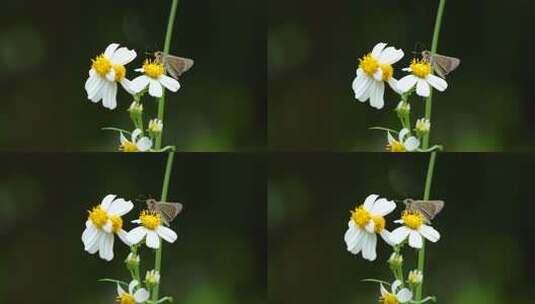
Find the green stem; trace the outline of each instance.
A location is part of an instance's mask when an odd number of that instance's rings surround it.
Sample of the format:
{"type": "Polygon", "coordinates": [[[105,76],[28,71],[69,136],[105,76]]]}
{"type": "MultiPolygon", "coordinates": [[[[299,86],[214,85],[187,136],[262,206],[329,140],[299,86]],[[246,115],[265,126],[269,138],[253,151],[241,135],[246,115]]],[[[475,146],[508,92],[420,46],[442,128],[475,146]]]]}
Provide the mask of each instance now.
{"type": "MultiPolygon", "coordinates": [[[[436,157],[436,152],[432,152],[430,155],[428,168],[426,178],[424,193],[423,200],[429,200],[432,181],[433,176],[436,157]]],[[[418,252],[418,270],[424,275],[425,255],[425,241],[423,241],[422,248],[418,252]]],[[[422,296],[423,285],[424,281],[417,287],[416,294],[416,299],[417,301],[421,300],[422,296]]],[[[423,277],[425,278],[425,274],[423,277]]]]}
{"type": "MultiPolygon", "coordinates": [[[[171,175],[172,167],[174,156],[174,152],[169,152],[164,177],[160,201],[166,201],[169,187],[170,175],[171,175]]],[[[161,274],[161,262],[163,243],[160,239],[160,247],[156,250],[155,259],[155,270],[161,274]]],[[[159,297],[159,283],[153,289],[152,297],[152,301],[157,301],[159,297]]]]}
{"type": "MultiPolygon", "coordinates": [[[[168,54],[170,50],[172,34],[175,20],[179,0],[172,0],[172,2],[168,22],[165,39],[164,48],[163,52],[168,54]]],[[[158,117],[163,123],[164,119],[165,95],[165,90],[163,90],[163,95],[160,97],[158,105],[158,117]]],[[[160,150],[162,143],[162,134],[157,139],[155,148],[160,150]]],[[[162,132],[163,134],[163,129],[162,132]]]]}
{"type": "MultiPolygon", "coordinates": [[[[441,27],[443,14],[445,8],[446,0],[440,0],[439,6],[437,12],[434,29],[431,51],[432,54],[435,54],[437,50],[441,27]]],[[[427,99],[425,106],[425,117],[431,121],[432,99],[433,93],[432,89],[429,96],[427,99]]],[[[430,132],[424,136],[423,144],[423,148],[426,149],[429,144],[429,140],[430,132]]]]}

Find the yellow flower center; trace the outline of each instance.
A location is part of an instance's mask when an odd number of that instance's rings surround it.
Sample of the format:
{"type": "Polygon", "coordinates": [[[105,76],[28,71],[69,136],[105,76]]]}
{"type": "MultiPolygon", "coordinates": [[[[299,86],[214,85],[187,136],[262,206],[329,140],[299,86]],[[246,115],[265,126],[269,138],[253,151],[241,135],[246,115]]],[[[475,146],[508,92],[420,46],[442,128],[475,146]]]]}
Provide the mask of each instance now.
{"type": "Polygon", "coordinates": [[[362,205],[358,207],[353,211],[351,211],[351,217],[354,222],[361,228],[364,228],[368,223],[371,218],[371,216],[369,212],[367,212],[362,205]]]}
{"type": "Polygon", "coordinates": [[[416,230],[423,224],[424,220],[422,214],[416,211],[413,211],[405,210],[402,215],[402,219],[405,225],[410,228],[414,230],[416,230]]]}
{"type": "Polygon", "coordinates": [[[120,295],[116,298],[116,302],[120,304],[136,304],[135,298],[131,295],[126,293],[121,295],[120,295]]]}
{"type": "Polygon", "coordinates": [[[123,221],[121,217],[116,215],[112,215],[109,217],[112,223],[112,229],[115,233],[122,229],[123,223],[123,221]]]}
{"type": "Polygon", "coordinates": [[[112,66],[115,71],[115,81],[121,81],[126,75],[126,70],[124,66],[123,65],[113,64],[112,66]]]}
{"type": "Polygon", "coordinates": [[[108,214],[102,209],[100,205],[95,207],[90,211],[88,211],[89,213],[89,217],[88,217],[97,228],[102,229],[102,228],[106,223],[108,219],[108,214]]]}
{"type": "Polygon", "coordinates": [[[389,144],[387,144],[386,149],[386,151],[393,152],[405,152],[406,150],[404,145],[400,142],[396,140],[393,140],[393,142],[389,144]]]}
{"type": "Polygon", "coordinates": [[[373,57],[372,57],[370,53],[359,59],[359,68],[361,68],[364,72],[370,76],[373,76],[377,69],[380,65],[378,61],[373,57]]]}
{"type": "Polygon", "coordinates": [[[112,65],[111,61],[102,54],[102,55],[97,56],[96,58],[92,60],[92,67],[100,76],[104,77],[111,70],[112,66],[112,65]]]}
{"type": "Polygon", "coordinates": [[[413,74],[418,77],[421,78],[427,78],[427,77],[432,71],[432,67],[430,63],[422,59],[422,60],[413,59],[411,63],[410,68],[413,74]]]}
{"type": "Polygon", "coordinates": [[[390,293],[388,293],[383,297],[381,298],[380,303],[383,304],[398,304],[399,302],[396,296],[390,293]]]}
{"type": "Polygon", "coordinates": [[[383,81],[388,81],[393,75],[393,67],[389,64],[381,64],[380,67],[382,69],[383,73],[383,81]]]}
{"type": "Polygon", "coordinates": [[[128,141],[126,141],[120,145],[119,150],[119,151],[126,152],[138,152],[138,148],[137,148],[136,144],[133,143],[127,140],[128,141]]]}
{"type": "Polygon", "coordinates": [[[143,67],[144,73],[148,76],[155,79],[159,78],[161,75],[165,73],[165,70],[163,64],[156,61],[152,61],[148,59],[144,61],[143,67]]]}
{"type": "Polygon", "coordinates": [[[161,222],[160,215],[154,212],[150,212],[146,210],[143,210],[139,218],[143,226],[147,228],[147,229],[154,230],[159,226],[161,222]]]}
{"type": "Polygon", "coordinates": [[[385,227],[386,223],[384,217],[375,215],[371,217],[375,225],[375,229],[374,229],[376,233],[381,233],[385,227]]]}

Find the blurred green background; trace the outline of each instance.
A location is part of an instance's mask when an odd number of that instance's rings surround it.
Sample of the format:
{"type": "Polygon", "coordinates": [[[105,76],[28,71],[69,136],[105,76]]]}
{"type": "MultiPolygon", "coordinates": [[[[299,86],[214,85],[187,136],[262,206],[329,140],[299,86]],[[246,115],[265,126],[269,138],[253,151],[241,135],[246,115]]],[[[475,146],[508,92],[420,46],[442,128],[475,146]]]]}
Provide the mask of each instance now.
{"type": "MultiPolygon", "coordinates": [[[[164,154],[131,155],[99,153],[95,154],[0,154],[4,167],[0,175],[0,239],[2,243],[0,254],[0,303],[39,303],[43,304],[70,303],[82,304],[115,303],[116,289],[114,283],[105,283],[96,281],[104,277],[128,279],[129,275],[124,266],[123,260],[129,252],[128,247],[115,240],[115,259],[109,263],[85,252],[81,240],[88,209],[100,202],[109,192],[131,200],[153,197],[159,197],[166,158],[164,154]]],[[[164,244],[161,294],[174,297],[176,304],[204,304],[265,303],[266,267],[266,168],[259,157],[222,154],[176,154],[168,200],[183,202],[184,210],[171,225],[180,238],[172,245],[164,244]]],[[[142,247],[142,269],[153,268],[154,256],[146,247],[142,247]]],[[[124,217],[126,230],[136,226],[127,222],[136,218],[144,203],[137,202],[133,211],[124,217]]]]}
{"type": "MultiPolygon", "coordinates": [[[[383,132],[367,130],[373,126],[400,127],[393,110],[400,98],[388,88],[383,110],[379,111],[355,99],[351,86],[359,58],[370,51],[376,43],[383,41],[405,50],[405,58],[394,66],[398,80],[406,73],[400,69],[408,66],[417,42],[430,48],[436,12],[439,1],[405,0],[401,1],[381,0],[345,0],[316,5],[304,0],[287,1],[275,0],[270,2],[268,44],[269,118],[269,141],[271,149],[301,150],[306,149],[340,151],[382,151],[387,140],[383,132]]],[[[447,77],[449,88],[443,93],[434,94],[431,143],[442,143],[448,151],[493,151],[532,150],[535,143],[535,121],[532,114],[535,110],[535,95],[531,87],[534,59],[535,45],[528,41],[533,31],[524,23],[531,18],[535,5],[531,0],[512,0],[505,3],[501,1],[447,1],[438,53],[462,58],[461,67],[447,77]]],[[[414,99],[412,103],[413,113],[412,121],[423,115],[424,102],[414,99]]]]}
{"type": "MultiPolygon", "coordinates": [[[[268,193],[268,284],[271,303],[377,303],[379,289],[377,284],[361,282],[365,278],[392,280],[386,261],[392,252],[382,240],[377,243],[378,258],[373,264],[347,252],[343,237],[349,220],[349,211],[362,202],[369,194],[376,193],[389,199],[422,198],[428,155],[399,155],[362,153],[356,154],[341,154],[281,155],[271,163],[268,193]]],[[[433,225],[443,236],[437,244],[428,243],[426,254],[426,294],[438,296],[439,303],[476,304],[531,303],[533,298],[535,242],[533,232],[535,228],[532,179],[535,157],[521,154],[438,154],[430,198],[445,200],[446,204],[441,214],[434,220],[433,225]]],[[[405,249],[405,273],[415,266],[416,252],[405,249]]],[[[391,223],[400,215],[400,208],[387,217],[387,229],[392,230],[399,225],[391,223]]]]}
{"type": "MultiPolygon", "coordinates": [[[[2,108],[0,112],[0,146],[3,150],[46,151],[112,151],[117,149],[118,137],[115,132],[101,131],[101,127],[110,126],[132,128],[126,111],[132,99],[124,90],[119,89],[117,110],[111,111],[89,101],[84,88],[92,58],[102,53],[108,44],[115,42],[136,50],[139,56],[127,66],[127,77],[133,79],[138,73],[133,70],[141,66],[146,53],[162,50],[171,0],[161,1],[119,0],[73,1],[3,0],[0,15],[0,87],[2,91],[2,108]]],[[[266,71],[265,10],[255,2],[209,0],[205,1],[181,0],[179,6],[170,53],[195,59],[195,66],[180,79],[182,87],[177,93],[168,94],[165,115],[164,144],[175,144],[181,151],[219,151],[256,150],[264,147],[266,138],[266,87],[265,83],[266,71]]],[[[156,115],[157,104],[152,97],[144,100],[145,108],[156,115]]]]}

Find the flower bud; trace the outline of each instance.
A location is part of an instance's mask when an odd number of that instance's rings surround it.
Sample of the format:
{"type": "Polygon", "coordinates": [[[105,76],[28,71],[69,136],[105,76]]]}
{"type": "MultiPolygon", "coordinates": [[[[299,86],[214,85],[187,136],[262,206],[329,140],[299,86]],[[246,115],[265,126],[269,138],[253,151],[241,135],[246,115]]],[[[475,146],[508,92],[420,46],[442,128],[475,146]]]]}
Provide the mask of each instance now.
{"type": "Polygon", "coordinates": [[[421,271],[417,270],[413,270],[409,272],[407,282],[411,285],[418,285],[422,283],[423,279],[423,275],[421,271]]]}
{"type": "Polygon", "coordinates": [[[402,266],[403,262],[403,257],[401,254],[394,252],[390,257],[388,260],[388,264],[389,263],[391,267],[393,267],[397,268],[402,266]]]}
{"type": "Polygon", "coordinates": [[[408,115],[410,112],[411,107],[409,103],[403,100],[399,102],[395,110],[398,114],[399,115],[408,115]]]}
{"type": "Polygon", "coordinates": [[[158,271],[156,270],[152,270],[146,272],[145,280],[147,287],[151,288],[159,284],[160,280],[160,275],[158,271]]]}
{"type": "Polygon", "coordinates": [[[428,133],[429,133],[431,126],[430,120],[429,120],[425,118],[422,118],[417,120],[415,128],[416,133],[420,136],[424,135],[428,133]]]}
{"type": "Polygon", "coordinates": [[[128,269],[136,269],[140,262],[140,256],[132,252],[127,256],[127,257],[125,261],[126,264],[128,269]]]}
{"type": "Polygon", "coordinates": [[[141,114],[143,111],[143,106],[140,102],[134,101],[133,101],[130,106],[128,110],[131,114],[141,114]]]}
{"type": "Polygon", "coordinates": [[[163,123],[161,120],[157,119],[153,119],[149,121],[148,129],[149,133],[156,134],[161,133],[163,128],[163,123]]]}

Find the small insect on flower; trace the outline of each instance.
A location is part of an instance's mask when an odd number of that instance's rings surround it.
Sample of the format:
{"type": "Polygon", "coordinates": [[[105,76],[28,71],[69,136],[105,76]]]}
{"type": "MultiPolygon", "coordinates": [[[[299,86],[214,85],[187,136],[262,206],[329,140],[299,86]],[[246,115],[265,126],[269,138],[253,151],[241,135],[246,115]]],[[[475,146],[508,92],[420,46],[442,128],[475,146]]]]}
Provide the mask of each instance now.
{"type": "Polygon", "coordinates": [[[148,59],[143,64],[142,68],[136,69],[136,71],[145,73],[143,75],[139,76],[132,81],[131,86],[132,90],[136,93],[143,91],[148,85],[149,89],[149,95],[156,97],[162,97],[163,93],[163,86],[173,92],[177,92],[180,88],[180,83],[176,80],[164,74],[166,73],[164,65],[160,62],[156,60],[153,61],[148,59]]]}
{"type": "Polygon", "coordinates": [[[131,221],[134,223],[140,224],[142,225],[131,230],[128,234],[129,241],[133,244],[137,244],[141,242],[145,238],[146,238],[145,242],[148,248],[158,249],[160,246],[160,238],[161,238],[170,243],[175,242],[177,238],[177,234],[169,228],[162,225],[162,220],[159,214],[144,209],[140,215],[138,220],[131,221]]]}
{"type": "Polygon", "coordinates": [[[422,236],[423,237],[432,242],[437,242],[440,238],[439,232],[429,225],[425,224],[426,219],[422,213],[418,211],[406,209],[402,214],[401,220],[396,220],[395,223],[400,223],[404,225],[397,228],[391,233],[391,239],[396,245],[401,243],[409,237],[409,246],[416,249],[421,249],[423,242],[422,236]]]}
{"type": "Polygon", "coordinates": [[[370,105],[377,109],[382,109],[384,105],[384,82],[387,82],[394,91],[398,92],[398,87],[397,80],[393,77],[394,73],[392,65],[404,57],[404,52],[400,49],[392,47],[386,47],[387,43],[379,43],[373,48],[372,52],[366,55],[359,60],[359,64],[356,73],[356,77],[352,83],[352,87],[355,94],[355,98],[362,102],[370,100],[370,105]]]}
{"type": "Polygon", "coordinates": [[[170,76],[177,80],[178,80],[181,75],[191,69],[194,64],[194,62],[192,59],[180,57],[172,55],[160,51],[153,53],[156,60],[164,65],[165,69],[170,76]]]}
{"type": "Polygon", "coordinates": [[[390,236],[390,232],[385,229],[386,223],[384,217],[395,209],[396,205],[393,201],[390,201],[375,194],[371,194],[365,199],[364,204],[358,206],[351,212],[351,216],[348,224],[348,228],[344,236],[348,251],[356,255],[362,251],[363,258],[373,262],[376,258],[376,248],[377,238],[376,234],[378,234],[389,244],[391,244],[390,236]]]}
{"type": "Polygon", "coordinates": [[[387,291],[381,283],[380,290],[381,296],[379,300],[379,304],[394,304],[405,303],[409,302],[412,298],[412,293],[409,289],[405,288],[400,289],[402,282],[398,280],[395,280],[392,285],[391,292],[387,291]]]}
{"type": "Polygon", "coordinates": [[[85,89],[88,95],[88,99],[95,103],[101,100],[104,107],[112,110],[116,108],[117,104],[116,98],[117,92],[117,82],[119,82],[125,90],[131,94],[133,93],[130,87],[130,82],[126,77],[126,70],[124,66],[136,58],[137,54],[134,50],[129,50],[125,47],[118,48],[120,44],[112,43],[106,49],[104,53],[92,60],[92,64],[89,73],[89,77],[85,84],[85,89]]]}
{"type": "Polygon", "coordinates": [[[416,92],[419,96],[426,97],[430,96],[430,85],[439,91],[445,91],[448,86],[447,82],[443,79],[432,74],[432,66],[430,62],[425,59],[417,60],[419,59],[413,59],[410,66],[408,68],[404,68],[403,71],[411,72],[412,74],[406,76],[399,80],[398,84],[398,89],[401,93],[405,93],[411,90],[416,85],[416,92]]]}
{"type": "Polygon", "coordinates": [[[120,135],[120,142],[119,151],[126,152],[142,152],[149,151],[152,147],[152,141],[147,137],[143,137],[139,138],[142,131],[139,129],[135,129],[132,133],[130,142],[121,132],[120,135]]]}
{"type": "Polygon", "coordinates": [[[419,148],[420,142],[416,137],[409,135],[410,131],[406,128],[404,128],[399,132],[398,141],[387,131],[387,137],[388,143],[386,146],[386,151],[393,152],[410,152],[415,151],[419,148]]]}
{"type": "Polygon", "coordinates": [[[104,260],[111,261],[114,256],[113,250],[114,240],[114,234],[117,234],[124,243],[129,246],[132,244],[129,241],[127,233],[122,229],[123,223],[122,216],[129,212],[133,207],[133,203],[120,198],[115,199],[117,195],[109,194],[102,200],[101,204],[89,211],[89,215],[85,225],[87,226],[82,235],[82,240],[86,251],[92,254],[99,252],[99,256],[104,260]]]}
{"type": "Polygon", "coordinates": [[[118,295],[116,299],[117,303],[122,304],[130,304],[143,303],[148,300],[150,295],[148,291],[144,288],[136,288],[139,284],[138,280],[134,280],[130,282],[127,293],[118,283],[117,285],[117,291],[118,295]]]}

